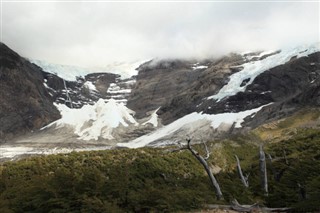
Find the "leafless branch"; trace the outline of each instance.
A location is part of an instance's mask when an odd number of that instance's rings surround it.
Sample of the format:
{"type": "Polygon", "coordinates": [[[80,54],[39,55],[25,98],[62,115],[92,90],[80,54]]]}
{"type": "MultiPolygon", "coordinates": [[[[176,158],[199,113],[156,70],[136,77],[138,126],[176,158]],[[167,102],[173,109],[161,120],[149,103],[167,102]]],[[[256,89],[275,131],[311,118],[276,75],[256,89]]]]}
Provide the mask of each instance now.
{"type": "Polygon", "coordinates": [[[205,160],[209,160],[207,159],[209,158],[211,153],[209,151],[206,143],[204,142],[203,141],[204,148],[205,146],[206,156],[204,158],[205,160]]]}
{"type": "Polygon", "coordinates": [[[249,175],[246,176],[246,178],[243,174],[240,163],[239,159],[237,155],[235,155],[236,161],[237,161],[237,165],[238,173],[242,182],[245,187],[249,187],[249,184],[248,179],[249,175]]]}
{"type": "Polygon", "coordinates": [[[191,139],[188,138],[187,141],[187,147],[188,149],[197,160],[201,163],[205,170],[209,178],[212,185],[215,189],[217,199],[219,200],[223,198],[223,196],[220,187],[211,170],[207,162],[203,156],[202,156],[195,150],[191,147],[191,139]]]}
{"type": "Polygon", "coordinates": [[[285,161],[285,162],[288,166],[289,164],[286,154],[286,151],[284,150],[283,149],[283,154],[285,161]]]}

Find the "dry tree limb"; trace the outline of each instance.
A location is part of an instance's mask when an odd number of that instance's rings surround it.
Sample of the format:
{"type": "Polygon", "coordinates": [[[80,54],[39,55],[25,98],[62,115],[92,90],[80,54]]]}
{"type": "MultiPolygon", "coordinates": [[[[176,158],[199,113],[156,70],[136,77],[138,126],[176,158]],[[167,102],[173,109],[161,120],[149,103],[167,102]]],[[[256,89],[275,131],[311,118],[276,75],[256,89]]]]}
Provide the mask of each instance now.
{"type": "Polygon", "coordinates": [[[207,160],[210,156],[210,153],[206,145],[205,144],[206,153],[206,157],[201,156],[198,152],[191,147],[191,139],[187,139],[187,148],[192,154],[202,165],[205,169],[206,173],[207,173],[211,183],[214,188],[215,188],[216,196],[218,200],[223,199],[223,196],[219,185],[210,168],[207,162],[207,160]]]}
{"type": "Polygon", "coordinates": [[[268,196],[268,183],[267,176],[266,161],[265,152],[263,151],[263,147],[264,146],[260,145],[259,156],[260,156],[259,160],[261,177],[261,181],[262,187],[264,191],[266,196],[268,196]]]}
{"type": "Polygon", "coordinates": [[[242,182],[247,189],[249,186],[249,184],[248,179],[249,175],[244,176],[242,171],[239,159],[237,155],[235,155],[235,156],[237,163],[237,167],[238,173],[242,182]]]}

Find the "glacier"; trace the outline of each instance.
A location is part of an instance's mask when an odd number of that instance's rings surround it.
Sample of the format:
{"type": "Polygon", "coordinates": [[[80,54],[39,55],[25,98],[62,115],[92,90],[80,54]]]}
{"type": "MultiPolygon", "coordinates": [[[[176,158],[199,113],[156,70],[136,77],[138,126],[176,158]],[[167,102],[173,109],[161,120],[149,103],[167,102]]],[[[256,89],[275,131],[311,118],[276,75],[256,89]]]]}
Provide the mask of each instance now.
{"type": "Polygon", "coordinates": [[[123,103],[119,103],[113,99],[106,100],[100,99],[93,105],[84,105],[83,107],[78,109],[74,108],[70,108],[63,104],[55,104],[61,115],[61,119],[57,120],[46,126],[41,129],[42,130],[55,125],[55,128],[62,128],[67,126],[71,126],[74,130],[74,133],[79,136],[79,139],[86,140],[98,140],[100,137],[106,139],[110,140],[114,139],[112,133],[114,129],[120,126],[127,127],[130,125],[139,125],[136,121],[133,116],[134,112],[126,107],[123,103]]]}
{"type": "MultiPolygon", "coordinates": [[[[314,43],[316,44],[308,45],[300,46],[300,47],[284,49],[280,52],[274,55],[272,55],[262,60],[255,61],[249,62],[239,66],[244,68],[240,71],[234,74],[229,77],[230,78],[227,84],[221,88],[217,94],[208,97],[207,100],[213,99],[219,101],[226,97],[235,95],[239,92],[244,92],[247,86],[251,84],[257,76],[266,71],[272,68],[286,63],[292,58],[296,56],[297,58],[307,56],[320,50],[320,43],[314,43]],[[246,85],[242,86],[241,87],[241,83],[246,79],[250,79],[246,85]]],[[[259,55],[264,55],[271,52],[265,52],[259,55]]]]}
{"type": "Polygon", "coordinates": [[[192,125],[196,128],[197,125],[196,122],[201,121],[210,121],[212,129],[217,129],[221,125],[226,124],[230,124],[232,125],[235,121],[235,128],[240,128],[242,123],[246,117],[251,115],[252,117],[259,111],[264,107],[269,105],[272,103],[253,109],[235,113],[208,114],[198,113],[199,112],[194,112],[183,117],[161,128],[156,130],[150,134],[144,135],[131,141],[127,143],[118,143],[117,146],[122,147],[134,148],[138,148],[146,146],[151,143],[165,137],[173,134],[181,129],[186,125],[192,125]]]}
{"type": "Polygon", "coordinates": [[[138,61],[127,63],[114,63],[107,65],[104,67],[96,67],[88,68],[76,66],[56,64],[41,60],[31,59],[29,59],[30,62],[35,64],[40,67],[46,72],[48,72],[56,75],[68,81],[76,81],[78,76],[79,77],[83,77],[91,73],[111,73],[120,75],[121,80],[122,79],[127,79],[132,77],[133,76],[138,74],[138,71],[135,69],[139,67],[139,65],[140,65],[146,61],[138,61]]]}

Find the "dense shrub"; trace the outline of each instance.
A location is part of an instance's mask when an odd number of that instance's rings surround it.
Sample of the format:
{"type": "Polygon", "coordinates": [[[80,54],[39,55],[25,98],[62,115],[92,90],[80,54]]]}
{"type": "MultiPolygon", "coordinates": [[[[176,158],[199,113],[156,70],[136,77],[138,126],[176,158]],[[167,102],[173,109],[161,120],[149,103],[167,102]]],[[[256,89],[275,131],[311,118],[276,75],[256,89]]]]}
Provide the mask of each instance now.
{"type": "MultiPolygon", "coordinates": [[[[216,177],[221,186],[224,197],[223,201],[216,201],[214,192],[202,167],[187,150],[171,153],[166,152],[162,149],[139,149],[133,150],[127,149],[85,152],[33,157],[14,162],[8,162],[0,166],[0,212],[162,212],[185,211],[199,208],[208,203],[230,203],[231,200],[236,199],[241,203],[250,204],[257,202],[270,207],[292,207],[299,211],[319,211],[320,183],[319,175],[320,171],[320,134],[318,130],[304,130],[297,133],[295,137],[276,143],[271,143],[265,146],[265,151],[273,157],[272,163],[268,162],[269,196],[265,196],[261,190],[258,163],[258,147],[250,143],[242,143],[246,139],[242,136],[228,141],[213,142],[209,147],[213,151],[209,162],[224,169],[216,177]],[[250,173],[249,188],[243,186],[236,172],[234,154],[239,155],[244,173],[250,173]],[[214,145],[219,142],[219,146],[214,145]],[[284,158],[284,149],[286,154],[284,158]]],[[[199,151],[202,146],[195,146],[199,151]]]]}

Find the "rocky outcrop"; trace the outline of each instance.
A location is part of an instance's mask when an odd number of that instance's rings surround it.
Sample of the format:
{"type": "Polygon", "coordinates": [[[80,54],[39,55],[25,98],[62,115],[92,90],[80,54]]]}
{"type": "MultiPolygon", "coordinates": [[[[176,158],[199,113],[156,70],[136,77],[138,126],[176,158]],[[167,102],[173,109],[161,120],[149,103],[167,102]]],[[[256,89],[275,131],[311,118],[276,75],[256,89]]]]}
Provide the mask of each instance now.
{"type": "Polygon", "coordinates": [[[44,76],[40,69],[13,51],[4,44],[0,42],[0,113],[0,141],[3,141],[17,134],[36,129],[38,129],[47,124],[60,117],[58,110],[54,107],[52,99],[43,84],[44,80],[44,76]]]}

